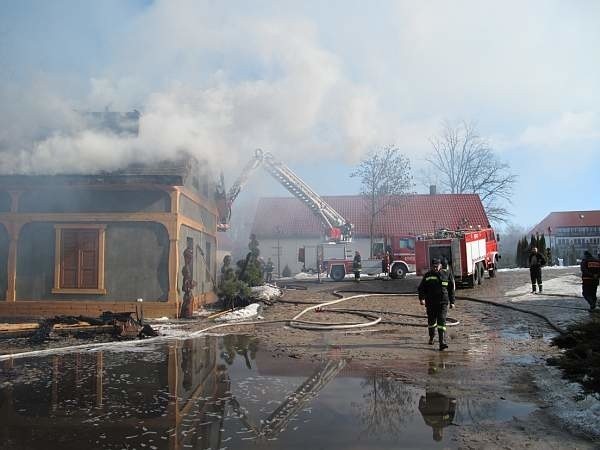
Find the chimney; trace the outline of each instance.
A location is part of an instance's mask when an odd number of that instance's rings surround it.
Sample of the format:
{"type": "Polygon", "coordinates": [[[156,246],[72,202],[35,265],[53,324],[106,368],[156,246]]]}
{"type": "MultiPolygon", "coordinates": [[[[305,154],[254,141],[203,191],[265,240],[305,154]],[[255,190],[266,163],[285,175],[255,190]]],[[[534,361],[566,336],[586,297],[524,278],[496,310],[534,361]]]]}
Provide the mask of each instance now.
{"type": "Polygon", "coordinates": [[[430,195],[436,195],[436,185],[430,185],[429,190],[430,188],[430,195]]]}

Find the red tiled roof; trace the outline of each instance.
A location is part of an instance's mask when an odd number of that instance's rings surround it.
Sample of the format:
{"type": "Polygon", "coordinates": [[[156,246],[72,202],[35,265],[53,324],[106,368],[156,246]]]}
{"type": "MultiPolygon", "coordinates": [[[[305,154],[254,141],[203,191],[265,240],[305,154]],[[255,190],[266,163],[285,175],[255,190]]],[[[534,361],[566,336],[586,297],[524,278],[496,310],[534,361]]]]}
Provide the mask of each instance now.
{"type": "Polygon", "coordinates": [[[547,233],[548,227],[551,227],[552,230],[562,227],[589,227],[600,226],[600,210],[593,210],[589,211],[572,211],[552,212],[539,223],[530,230],[533,233],[547,233]]]}
{"type": "MultiPolygon", "coordinates": [[[[408,195],[398,197],[398,201],[387,209],[385,213],[377,218],[375,234],[390,236],[407,234],[416,235],[442,228],[459,229],[469,225],[486,227],[489,222],[478,194],[439,194],[437,195],[408,195]]],[[[320,222],[307,206],[295,198],[261,198],[258,203],[252,231],[259,237],[277,236],[288,237],[319,237],[323,234],[320,222]]],[[[333,196],[322,198],[354,225],[354,236],[369,236],[367,204],[361,196],[333,196]]]]}

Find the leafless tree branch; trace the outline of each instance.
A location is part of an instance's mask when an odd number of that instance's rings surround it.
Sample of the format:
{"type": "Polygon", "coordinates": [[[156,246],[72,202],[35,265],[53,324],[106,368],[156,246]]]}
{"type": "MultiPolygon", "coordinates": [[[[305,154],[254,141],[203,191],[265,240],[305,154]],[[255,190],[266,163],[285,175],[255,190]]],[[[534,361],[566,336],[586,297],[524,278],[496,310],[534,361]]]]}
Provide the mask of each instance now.
{"type": "Polygon", "coordinates": [[[357,177],[361,179],[361,194],[365,202],[365,206],[369,213],[369,228],[371,244],[371,257],[373,249],[373,242],[377,218],[381,215],[393,204],[398,200],[398,196],[405,193],[413,186],[410,162],[395,145],[388,145],[373,152],[359,164],[357,168],[351,173],[351,177],[357,177]]]}
{"type": "Polygon", "coordinates": [[[474,193],[479,194],[489,218],[496,222],[506,222],[510,214],[503,202],[510,202],[517,177],[511,172],[508,164],[498,159],[489,142],[478,134],[476,127],[473,123],[463,122],[455,126],[446,121],[442,125],[442,129],[439,135],[430,139],[433,150],[426,160],[438,174],[441,191],[446,191],[452,193],[474,193]]]}

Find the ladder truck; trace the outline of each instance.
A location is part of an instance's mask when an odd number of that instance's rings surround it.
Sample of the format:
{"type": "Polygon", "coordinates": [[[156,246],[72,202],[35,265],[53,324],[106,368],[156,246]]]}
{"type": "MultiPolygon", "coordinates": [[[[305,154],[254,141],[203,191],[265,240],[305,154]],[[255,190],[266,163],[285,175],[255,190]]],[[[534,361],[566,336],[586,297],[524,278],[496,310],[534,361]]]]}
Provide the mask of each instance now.
{"type": "MultiPolygon", "coordinates": [[[[314,246],[303,247],[299,249],[299,261],[304,263],[306,270],[323,272],[336,281],[341,281],[351,272],[354,249],[351,244],[353,225],[323,199],[282,162],[277,160],[271,153],[256,149],[253,157],[244,167],[240,175],[227,193],[225,190],[222,176],[217,188],[216,198],[219,215],[218,231],[228,231],[232,205],[253,172],[262,166],[294,196],[305,204],[319,219],[324,229],[327,242],[314,246]]],[[[392,256],[390,264],[390,278],[404,278],[408,272],[413,272],[415,267],[414,236],[394,236],[386,239],[385,246],[392,256]]],[[[364,273],[375,275],[381,273],[381,259],[362,259],[362,269],[364,273]]]]}
{"type": "Polygon", "coordinates": [[[222,176],[217,189],[217,207],[219,211],[219,221],[217,231],[228,231],[232,205],[252,173],[261,165],[293,195],[305,204],[320,220],[325,232],[327,241],[337,243],[344,243],[351,242],[353,225],[325,201],[282,162],[277,160],[271,153],[256,149],[254,158],[249,161],[243,169],[241,174],[226,194],[222,176]]]}

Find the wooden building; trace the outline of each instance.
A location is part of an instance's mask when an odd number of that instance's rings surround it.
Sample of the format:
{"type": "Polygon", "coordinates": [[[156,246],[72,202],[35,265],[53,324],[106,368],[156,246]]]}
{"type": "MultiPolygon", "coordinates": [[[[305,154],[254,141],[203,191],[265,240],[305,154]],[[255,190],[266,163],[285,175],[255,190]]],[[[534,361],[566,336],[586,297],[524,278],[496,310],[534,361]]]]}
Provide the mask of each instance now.
{"type": "Polygon", "coordinates": [[[42,317],[60,314],[96,316],[103,311],[134,311],[138,299],[142,299],[145,317],[178,316],[183,293],[182,269],[185,265],[184,252],[188,249],[188,273],[192,275],[195,307],[215,300],[214,283],[216,272],[216,229],[217,213],[213,198],[214,186],[205,170],[191,157],[153,165],[132,165],[123,170],[93,175],[0,175],[0,316],[42,317]]]}

